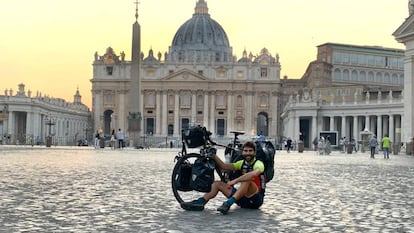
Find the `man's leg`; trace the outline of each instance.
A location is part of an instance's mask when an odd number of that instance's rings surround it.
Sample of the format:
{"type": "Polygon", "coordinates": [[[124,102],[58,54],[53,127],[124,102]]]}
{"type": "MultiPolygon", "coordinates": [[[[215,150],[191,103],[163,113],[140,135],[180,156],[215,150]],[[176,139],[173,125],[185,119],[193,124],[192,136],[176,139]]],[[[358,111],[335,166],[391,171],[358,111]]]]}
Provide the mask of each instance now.
{"type": "Polygon", "coordinates": [[[223,214],[227,214],[232,204],[233,204],[238,200],[244,196],[246,197],[250,197],[257,193],[258,191],[258,189],[255,183],[251,181],[247,182],[241,182],[241,184],[238,190],[226,201],[217,209],[219,211],[223,214]]]}
{"type": "Polygon", "coordinates": [[[232,187],[226,183],[221,181],[214,181],[211,187],[211,191],[205,194],[204,196],[190,202],[185,202],[181,203],[181,207],[184,209],[189,210],[196,210],[200,211],[204,209],[204,205],[211,199],[215,197],[219,193],[217,192],[222,192],[226,197],[230,196],[232,191],[232,187]]]}

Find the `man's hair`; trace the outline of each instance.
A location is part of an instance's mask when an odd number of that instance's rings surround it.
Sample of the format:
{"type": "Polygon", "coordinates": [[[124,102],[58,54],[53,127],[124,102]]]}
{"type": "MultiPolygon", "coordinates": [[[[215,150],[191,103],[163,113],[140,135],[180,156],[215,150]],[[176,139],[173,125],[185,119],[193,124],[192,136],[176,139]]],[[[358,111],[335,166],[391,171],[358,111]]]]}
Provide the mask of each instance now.
{"type": "Polygon", "coordinates": [[[248,141],[244,143],[242,147],[244,149],[246,147],[251,148],[255,151],[253,152],[256,152],[256,144],[252,141],[248,141]]]}

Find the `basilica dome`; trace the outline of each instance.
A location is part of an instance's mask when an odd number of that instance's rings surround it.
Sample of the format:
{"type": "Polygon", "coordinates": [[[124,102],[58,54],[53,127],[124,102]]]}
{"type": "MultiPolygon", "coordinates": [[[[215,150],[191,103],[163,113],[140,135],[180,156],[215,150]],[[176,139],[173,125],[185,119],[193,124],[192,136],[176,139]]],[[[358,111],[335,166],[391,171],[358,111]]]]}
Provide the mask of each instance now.
{"type": "Polygon", "coordinates": [[[169,60],[177,62],[200,62],[204,61],[213,62],[227,62],[231,61],[232,55],[232,50],[229,44],[229,41],[226,33],[219,23],[212,19],[208,13],[207,3],[203,0],[199,0],[196,4],[195,11],[191,19],[187,20],[177,31],[173,39],[172,44],[169,50],[169,60]]]}

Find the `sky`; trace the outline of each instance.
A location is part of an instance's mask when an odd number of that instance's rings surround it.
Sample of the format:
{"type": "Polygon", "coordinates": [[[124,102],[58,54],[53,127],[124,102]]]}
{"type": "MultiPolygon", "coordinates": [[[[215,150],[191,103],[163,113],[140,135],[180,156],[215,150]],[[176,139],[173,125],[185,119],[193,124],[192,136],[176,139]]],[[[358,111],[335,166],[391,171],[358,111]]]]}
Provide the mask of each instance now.
{"type": "MultiPolygon", "coordinates": [[[[25,84],[25,91],[32,90],[32,96],[39,92],[50,97],[61,98],[73,103],[73,96],[78,88],[82,97],[82,102],[90,107],[92,102],[91,91],[92,65],[95,53],[104,54],[107,47],[111,46],[118,55],[123,50],[126,55],[126,60],[130,60],[132,32],[132,25],[135,21],[135,0],[49,0],[23,1],[0,0],[0,95],[4,94],[4,89],[12,89],[15,93],[20,83],[25,84]]],[[[226,32],[235,57],[240,58],[244,49],[249,53],[258,54],[262,48],[267,48],[273,56],[279,54],[282,69],[281,76],[292,78],[301,78],[309,63],[316,59],[316,46],[329,42],[345,44],[377,46],[404,49],[404,45],[397,42],[391,34],[408,18],[408,0],[254,0],[206,0],[211,18],[218,22],[226,32]]],[[[139,0],[139,20],[142,37],[141,48],[146,57],[150,48],[154,49],[154,54],[167,52],[174,36],[179,27],[192,16],[197,0],[139,0]]]]}

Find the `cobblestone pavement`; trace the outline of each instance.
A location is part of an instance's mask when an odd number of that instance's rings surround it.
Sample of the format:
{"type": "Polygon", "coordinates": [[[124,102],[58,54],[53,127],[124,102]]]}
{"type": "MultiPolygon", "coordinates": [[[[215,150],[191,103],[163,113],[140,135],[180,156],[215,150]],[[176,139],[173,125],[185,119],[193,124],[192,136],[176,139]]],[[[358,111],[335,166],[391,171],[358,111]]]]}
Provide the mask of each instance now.
{"type": "Polygon", "coordinates": [[[258,210],[246,210],[233,206],[228,215],[223,216],[215,209],[226,199],[220,195],[206,205],[206,209],[201,212],[190,212],[182,210],[175,200],[171,190],[171,173],[174,163],[173,158],[178,150],[153,149],[147,150],[137,150],[129,149],[113,151],[108,148],[95,150],[91,148],[18,148],[0,147],[0,232],[166,232],[170,233],[189,232],[209,233],[214,232],[414,232],[414,157],[406,155],[391,155],[389,160],[384,160],[380,154],[376,159],[370,159],[368,154],[359,153],[350,155],[335,152],[329,156],[317,156],[313,152],[297,153],[277,152],[275,179],[268,184],[264,205],[258,210]]]}

